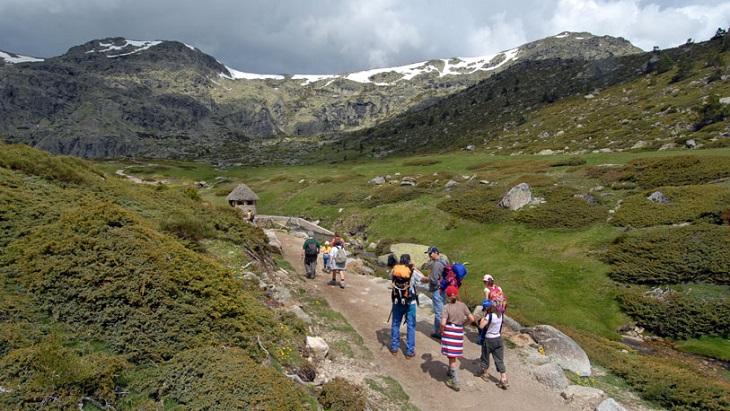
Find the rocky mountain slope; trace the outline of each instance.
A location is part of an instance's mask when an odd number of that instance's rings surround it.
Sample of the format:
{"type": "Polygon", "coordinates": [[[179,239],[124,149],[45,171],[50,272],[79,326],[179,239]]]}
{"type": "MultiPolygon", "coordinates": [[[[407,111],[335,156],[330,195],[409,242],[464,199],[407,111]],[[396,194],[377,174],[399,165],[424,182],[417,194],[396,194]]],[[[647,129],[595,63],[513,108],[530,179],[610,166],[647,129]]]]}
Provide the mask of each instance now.
{"type": "Polygon", "coordinates": [[[445,97],[455,95],[496,74],[511,70],[518,63],[556,61],[594,61],[640,53],[640,49],[621,38],[599,37],[586,33],[563,33],[491,56],[432,60],[407,66],[328,76],[270,76],[248,75],[226,67],[202,51],[175,41],[132,41],[120,38],[97,40],[72,48],[62,56],[41,60],[0,52],[0,134],[7,142],[28,144],[54,153],[93,158],[122,157],[195,158],[251,162],[267,159],[275,161],[280,154],[266,154],[283,146],[296,152],[297,142],[329,137],[341,140],[344,133],[385,123],[409,111],[419,111],[445,97]]]}

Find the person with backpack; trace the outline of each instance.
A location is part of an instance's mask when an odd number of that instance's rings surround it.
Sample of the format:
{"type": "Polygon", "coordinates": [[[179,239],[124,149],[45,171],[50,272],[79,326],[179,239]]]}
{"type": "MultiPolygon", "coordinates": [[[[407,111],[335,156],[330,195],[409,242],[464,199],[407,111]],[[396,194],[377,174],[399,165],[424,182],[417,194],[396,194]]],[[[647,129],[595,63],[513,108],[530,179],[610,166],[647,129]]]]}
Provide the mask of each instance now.
{"type": "Polygon", "coordinates": [[[431,335],[432,338],[441,339],[440,329],[441,321],[441,312],[444,305],[445,297],[444,291],[441,287],[441,283],[443,279],[444,269],[448,264],[440,255],[438,248],[434,246],[430,246],[426,252],[432,263],[429,276],[424,276],[421,282],[429,284],[429,291],[432,295],[433,310],[435,315],[434,320],[434,331],[431,335]]]}
{"type": "Polygon", "coordinates": [[[391,348],[391,352],[394,356],[398,354],[400,339],[400,328],[402,321],[405,315],[406,331],[406,348],[405,359],[412,359],[415,355],[416,308],[418,301],[415,285],[413,283],[413,273],[418,270],[412,265],[414,264],[409,254],[402,254],[398,263],[394,265],[390,271],[390,277],[392,281],[391,297],[392,305],[391,348]]]}
{"type": "Polygon", "coordinates": [[[345,241],[336,233],[332,243],[331,257],[332,277],[328,284],[331,285],[338,285],[337,281],[338,273],[340,280],[339,285],[343,290],[345,287],[345,274],[347,263],[347,253],[345,249],[345,241]]]}
{"type": "Polygon", "coordinates": [[[308,236],[303,245],[303,253],[306,277],[310,279],[314,279],[316,275],[317,258],[320,251],[320,244],[318,240],[314,238],[312,231],[308,231],[308,236]]]}
{"type": "Polygon", "coordinates": [[[485,286],[484,290],[485,296],[485,300],[490,300],[496,305],[498,310],[503,314],[507,307],[507,301],[506,296],[503,291],[501,287],[495,285],[493,276],[487,273],[483,278],[485,286]]]}
{"type": "Polygon", "coordinates": [[[504,364],[504,348],[501,336],[501,333],[504,317],[498,306],[488,299],[483,301],[482,307],[483,316],[480,320],[478,325],[480,330],[479,342],[481,343],[481,350],[480,363],[482,370],[480,377],[486,381],[490,381],[490,375],[488,371],[490,364],[489,356],[492,355],[497,370],[500,374],[500,378],[497,386],[505,390],[509,385],[506,374],[506,368],[504,364]]]}
{"type": "Polygon", "coordinates": [[[463,356],[464,326],[476,322],[469,308],[462,302],[458,300],[458,287],[451,285],[446,288],[445,293],[447,298],[447,302],[444,306],[441,313],[441,321],[439,331],[441,338],[442,345],[441,352],[448,358],[449,364],[448,376],[446,384],[455,391],[460,391],[456,360],[463,356]]]}

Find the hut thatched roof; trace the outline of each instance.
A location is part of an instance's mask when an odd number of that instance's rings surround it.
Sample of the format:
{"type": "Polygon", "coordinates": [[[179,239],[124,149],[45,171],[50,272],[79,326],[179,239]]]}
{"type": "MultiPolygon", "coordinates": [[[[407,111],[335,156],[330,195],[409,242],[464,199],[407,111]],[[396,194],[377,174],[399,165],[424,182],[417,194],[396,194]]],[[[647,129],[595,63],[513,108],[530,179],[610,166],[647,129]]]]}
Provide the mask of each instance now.
{"type": "Polygon", "coordinates": [[[227,201],[257,201],[259,198],[248,186],[244,184],[239,184],[227,197],[227,201]]]}

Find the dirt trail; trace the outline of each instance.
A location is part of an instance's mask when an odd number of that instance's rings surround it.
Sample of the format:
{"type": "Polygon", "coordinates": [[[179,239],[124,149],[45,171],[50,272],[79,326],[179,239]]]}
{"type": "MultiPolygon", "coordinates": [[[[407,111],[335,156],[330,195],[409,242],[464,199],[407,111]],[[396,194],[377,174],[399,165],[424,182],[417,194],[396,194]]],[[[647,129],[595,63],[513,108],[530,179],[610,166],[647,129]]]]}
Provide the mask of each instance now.
{"type": "MultiPolygon", "coordinates": [[[[506,391],[496,387],[496,380],[487,383],[475,375],[480,369],[479,363],[480,348],[476,343],[476,328],[469,327],[464,347],[465,355],[458,363],[461,392],[455,392],[446,386],[447,359],[440,352],[440,342],[431,338],[433,315],[431,307],[417,308],[416,357],[408,360],[404,358],[405,342],[405,326],[401,331],[402,342],[399,355],[394,357],[389,351],[390,323],[386,322],[391,307],[387,280],[353,273],[346,273],[346,289],[327,285],[331,275],[322,273],[320,260],[316,280],[306,280],[305,286],[312,296],[326,299],[332,308],[342,314],[363,339],[366,346],[374,355],[374,361],[364,365],[373,369],[362,371],[391,377],[398,381],[410,398],[410,402],[422,411],[437,410],[446,408],[463,411],[491,409],[512,410],[539,410],[543,411],[593,409],[576,402],[566,402],[557,391],[551,390],[538,382],[531,376],[528,367],[521,362],[519,349],[505,349],[505,360],[510,386],[506,391]]],[[[304,277],[304,268],[301,254],[303,239],[282,233],[277,233],[285,257],[297,271],[297,275],[304,277]]],[[[497,375],[493,362],[489,370],[493,375],[497,375]]]]}

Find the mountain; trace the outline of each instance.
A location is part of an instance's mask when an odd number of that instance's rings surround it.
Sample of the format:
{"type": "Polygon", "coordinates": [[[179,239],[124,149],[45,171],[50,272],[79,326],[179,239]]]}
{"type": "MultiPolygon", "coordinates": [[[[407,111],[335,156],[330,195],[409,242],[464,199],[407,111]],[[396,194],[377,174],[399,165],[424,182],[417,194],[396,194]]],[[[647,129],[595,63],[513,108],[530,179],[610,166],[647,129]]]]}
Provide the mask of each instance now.
{"type": "MultiPolygon", "coordinates": [[[[0,51],[0,133],[9,143],[23,143],[55,153],[91,158],[126,157],[222,159],[240,162],[282,161],[278,150],[281,146],[288,153],[296,153],[322,140],[341,139],[344,133],[371,128],[409,112],[422,110],[444,98],[461,92],[496,74],[504,72],[519,64],[550,60],[594,61],[642,52],[622,38],[599,37],[586,33],[562,33],[491,56],[472,58],[437,59],[405,66],[325,76],[279,75],[256,75],[232,70],[200,50],[175,41],[133,41],[121,38],[95,40],[72,48],[64,55],[42,60],[0,51]]],[[[286,154],[284,163],[298,160],[286,154]]]]}

